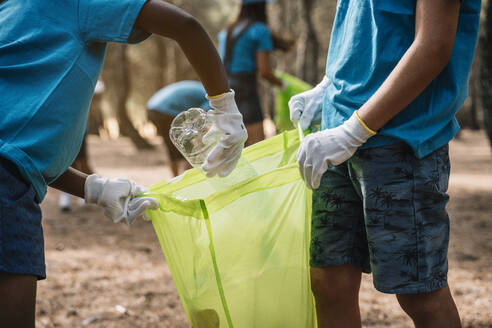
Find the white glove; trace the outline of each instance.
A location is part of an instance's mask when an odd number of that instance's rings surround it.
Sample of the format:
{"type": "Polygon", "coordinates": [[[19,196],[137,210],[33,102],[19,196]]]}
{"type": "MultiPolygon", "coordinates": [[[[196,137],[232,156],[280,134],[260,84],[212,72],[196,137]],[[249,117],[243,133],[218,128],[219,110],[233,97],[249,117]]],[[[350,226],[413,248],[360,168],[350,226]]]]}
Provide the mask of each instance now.
{"type": "Polygon", "coordinates": [[[240,113],[234,99],[235,92],[232,90],[217,98],[208,97],[210,104],[213,109],[207,112],[208,115],[218,128],[222,130],[224,134],[217,144],[208,155],[202,168],[206,173],[208,178],[217,174],[222,177],[229,175],[237,164],[244,146],[244,144],[248,137],[246,129],[243,123],[242,115],[240,113]]]}
{"type": "Polygon", "coordinates": [[[304,131],[310,127],[312,123],[321,120],[322,105],[325,91],[329,83],[328,77],[324,76],[322,81],[312,89],[294,96],[290,99],[288,104],[290,112],[290,118],[295,127],[299,123],[304,131]]]}
{"type": "Polygon", "coordinates": [[[103,207],[105,216],[109,217],[115,224],[124,219],[127,224],[131,224],[135,218],[147,209],[156,210],[159,206],[157,200],[151,197],[142,197],[134,198],[138,195],[147,192],[145,188],[127,179],[115,179],[99,178],[95,173],[87,177],[85,184],[85,201],[89,204],[96,204],[103,207]]]}
{"type": "Polygon", "coordinates": [[[321,178],[328,168],[328,162],[332,165],[339,165],[352,157],[356,150],[368,140],[372,136],[377,134],[366,126],[358,116],[356,111],[348,120],[338,127],[317,132],[306,136],[298,151],[297,158],[300,173],[307,186],[311,189],[316,189],[319,187],[321,178]]]}

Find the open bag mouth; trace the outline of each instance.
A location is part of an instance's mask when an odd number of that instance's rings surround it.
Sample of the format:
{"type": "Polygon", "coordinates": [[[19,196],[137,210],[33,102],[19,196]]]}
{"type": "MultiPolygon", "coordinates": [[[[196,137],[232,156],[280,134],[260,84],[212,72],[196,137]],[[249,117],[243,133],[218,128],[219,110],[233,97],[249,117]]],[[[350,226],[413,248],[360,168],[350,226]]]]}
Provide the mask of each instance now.
{"type": "Polygon", "coordinates": [[[310,287],[309,266],[309,252],[311,205],[312,192],[305,185],[300,176],[296,161],[296,154],[300,143],[298,130],[291,130],[248,147],[243,151],[242,158],[229,177],[208,179],[199,169],[188,170],[179,178],[158,183],[150,188],[150,195],[159,201],[160,209],[149,213],[191,327],[247,327],[252,325],[260,327],[315,327],[315,311],[310,287]]]}

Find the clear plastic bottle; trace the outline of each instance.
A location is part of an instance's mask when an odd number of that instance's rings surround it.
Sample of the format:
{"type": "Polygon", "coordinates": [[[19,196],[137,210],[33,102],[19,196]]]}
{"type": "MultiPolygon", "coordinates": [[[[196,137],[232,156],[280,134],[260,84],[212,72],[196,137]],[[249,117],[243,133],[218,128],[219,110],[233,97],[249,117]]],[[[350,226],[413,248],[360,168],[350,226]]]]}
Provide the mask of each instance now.
{"type": "Polygon", "coordinates": [[[173,143],[176,147],[194,168],[201,168],[209,153],[218,142],[223,135],[223,131],[217,128],[207,115],[205,110],[198,108],[192,108],[179,114],[173,119],[170,130],[170,137],[173,143]]]}
{"type": "MultiPolygon", "coordinates": [[[[207,114],[205,110],[198,108],[192,108],[181,113],[172,120],[170,131],[170,137],[173,143],[176,147],[193,167],[201,169],[209,153],[217,144],[224,134],[222,130],[216,126],[207,114]]],[[[255,169],[242,157],[238,161],[235,169],[226,177],[215,176],[207,179],[207,183],[215,190],[220,190],[238,183],[247,179],[258,175],[255,169]]]]}

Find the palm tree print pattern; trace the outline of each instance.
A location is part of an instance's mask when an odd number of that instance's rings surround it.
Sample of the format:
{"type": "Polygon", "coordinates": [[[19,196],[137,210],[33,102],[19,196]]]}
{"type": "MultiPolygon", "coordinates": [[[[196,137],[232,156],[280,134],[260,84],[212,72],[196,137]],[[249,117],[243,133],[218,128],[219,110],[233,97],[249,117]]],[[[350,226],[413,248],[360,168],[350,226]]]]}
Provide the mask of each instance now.
{"type": "Polygon", "coordinates": [[[410,147],[403,143],[386,146],[360,150],[348,161],[338,166],[330,166],[322,179],[320,188],[313,193],[313,208],[311,250],[311,265],[323,267],[350,263],[359,266],[363,272],[372,272],[375,287],[382,292],[393,293],[415,293],[426,292],[440,288],[447,283],[447,253],[449,238],[449,220],[445,207],[448,200],[447,190],[449,174],[449,158],[447,145],[420,159],[415,157],[410,147]]]}

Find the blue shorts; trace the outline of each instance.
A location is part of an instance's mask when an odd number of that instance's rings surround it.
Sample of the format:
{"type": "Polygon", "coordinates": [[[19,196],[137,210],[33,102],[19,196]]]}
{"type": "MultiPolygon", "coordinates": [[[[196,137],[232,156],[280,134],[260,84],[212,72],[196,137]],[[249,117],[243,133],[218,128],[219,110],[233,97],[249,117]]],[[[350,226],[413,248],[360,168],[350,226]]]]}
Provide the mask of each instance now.
{"type": "Polygon", "coordinates": [[[338,166],[331,166],[322,178],[320,188],[314,191],[310,265],[314,267],[324,267],[351,264],[358,266],[364,272],[373,274],[373,282],[376,289],[382,292],[394,294],[409,294],[428,292],[447,286],[447,272],[448,268],[447,255],[449,236],[449,218],[445,207],[449,198],[447,194],[450,166],[447,145],[420,159],[415,157],[410,147],[402,143],[385,146],[358,150],[354,156],[346,162],[338,166]]]}
{"type": "Polygon", "coordinates": [[[44,243],[43,232],[41,224],[41,210],[35,198],[35,192],[31,184],[25,181],[20,174],[15,164],[5,159],[0,157],[0,271],[15,274],[35,275],[40,279],[46,279],[44,253],[44,243]]]}

